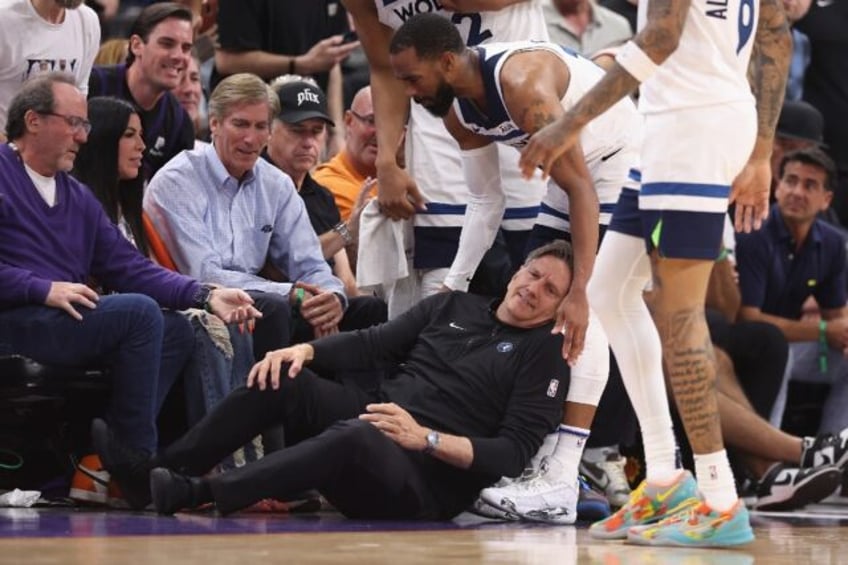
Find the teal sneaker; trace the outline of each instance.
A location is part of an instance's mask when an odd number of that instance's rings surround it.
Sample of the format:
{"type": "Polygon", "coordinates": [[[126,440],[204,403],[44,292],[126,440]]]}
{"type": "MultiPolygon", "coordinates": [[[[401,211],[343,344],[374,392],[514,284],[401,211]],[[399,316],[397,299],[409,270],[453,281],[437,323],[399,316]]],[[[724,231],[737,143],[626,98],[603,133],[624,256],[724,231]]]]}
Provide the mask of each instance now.
{"type": "Polygon", "coordinates": [[[743,502],[739,500],[730,510],[723,512],[714,511],[704,501],[692,506],[689,511],[679,513],[652,525],[632,528],[627,534],[627,542],[639,545],[693,547],[726,547],[746,544],[754,540],[748,512],[743,502]]]}
{"type": "Polygon", "coordinates": [[[644,480],[631,494],[627,503],[609,517],[592,525],[589,530],[591,537],[598,539],[626,539],[628,530],[633,527],[656,523],[699,502],[697,483],[689,471],[683,470],[673,482],[665,485],[649,484],[644,480]]]}

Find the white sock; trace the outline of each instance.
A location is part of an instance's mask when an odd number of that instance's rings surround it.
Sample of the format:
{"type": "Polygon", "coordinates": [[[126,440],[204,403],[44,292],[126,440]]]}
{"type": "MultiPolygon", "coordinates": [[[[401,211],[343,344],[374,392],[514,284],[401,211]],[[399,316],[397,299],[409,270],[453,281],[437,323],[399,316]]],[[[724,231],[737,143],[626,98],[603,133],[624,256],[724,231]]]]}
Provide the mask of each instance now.
{"type": "Polygon", "coordinates": [[[586,441],[590,434],[590,430],[561,424],[558,429],[559,438],[557,442],[556,447],[550,457],[552,463],[551,467],[555,473],[555,479],[571,485],[577,484],[578,468],[586,441]]]}
{"type": "Polygon", "coordinates": [[[542,460],[543,459],[552,455],[556,448],[559,437],[558,430],[545,436],[542,444],[536,454],[531,459],[526,468],[534,471],[538,470],[542,460]]]}
{"type": "Polygon", "coordinates": [[[667,422],[664,415],[659,418],[645,418],[645,422],[640,422],[642,430],[643,447],[645,455],[646,467],[646,480],[651,483],[665,484],[678,475],[679,471],[677,464],[677,448],[670,422],[667,422]]]}
{"type": "Polygon", "coordinates": [[[735,482],[725,449],[711,454],[694,455],[696,477],[699,489],[707,504],[714,510],[721,512],[732,508],[738,499],[735,487],[735,482]]]}

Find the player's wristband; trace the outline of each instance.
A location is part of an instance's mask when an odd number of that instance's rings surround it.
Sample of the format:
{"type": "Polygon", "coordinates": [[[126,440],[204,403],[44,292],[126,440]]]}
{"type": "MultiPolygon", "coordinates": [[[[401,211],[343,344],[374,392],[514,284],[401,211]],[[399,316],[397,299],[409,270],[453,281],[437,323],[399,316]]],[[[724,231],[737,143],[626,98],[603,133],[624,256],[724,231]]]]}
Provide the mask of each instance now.
{"type": "Polygon", "coordinates": [[[293,297],[294,295],[294,303],[291,308],[294,316],[298,316],[300,309],[305,297],[305,291],[302,287],[298,287],[294,289],[293,297]]]}
{"type": "Polygon", "coordinates": [[[827,322],[822,318],[819,322],[819,369],[822,374],[826,374],[828,371],[828,347],[826,331],[827,327],[827,322]]]}
{"type": "Polygon", "coordinates": [[[626,43],[616,56],[616,60],[624,69],[641,83],[645,82],[658,70],[659,66],[651,60],[648,56],[636,43],[631,40],[626,43]]]}

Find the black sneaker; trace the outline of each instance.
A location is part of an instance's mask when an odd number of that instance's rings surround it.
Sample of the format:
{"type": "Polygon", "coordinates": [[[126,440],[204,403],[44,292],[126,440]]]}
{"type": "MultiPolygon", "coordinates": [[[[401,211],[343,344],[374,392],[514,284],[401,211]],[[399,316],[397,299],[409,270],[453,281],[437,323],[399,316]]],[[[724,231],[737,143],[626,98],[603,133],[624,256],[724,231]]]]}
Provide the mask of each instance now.
{"type": "Polygon", "coordinates": [[[759,482],[756,492],[757,496],[753,509],[764,511],[784,511],[797,509],[812,503],[818,502],[832,494],[840,486],[842,479],[842,472],[838,467],[830,465],[807,468],[798,468],[790,467],[783,463],[779,463],[772,466],[766,474],[759,482]]]}
{"type": "Polygon", "coordinates": [[[834,465],[844,470],[848,469],[848,427],[836,435],[832,434],[824,434],[814,437],[805,437],[802,441],[802,447],[801,466],[806,468],[824,465],[834,465]]]}
{"type": "Polygon", "coordinates": [[[194,496],[192,486],[189,478],[174,472],[166,468],[159,467],[154,469],[150,472],[150,489],[152,496],[153,506],[160,515],[172,515],[181,509],[193,507],[194,496]]]}
{"type": "Polygon", "coordinates": [[[116,481],[125,499],[131,508],[135,510],[142,510],[152,502],[149,487],[149,473],[152,466],[151,456],[146,451],[132,448],[121,443],[102,419],[95,419],[92,423],[91,431],[93,446],[100,458],[104,468],[110,473],[112,479],[116,481]]]}

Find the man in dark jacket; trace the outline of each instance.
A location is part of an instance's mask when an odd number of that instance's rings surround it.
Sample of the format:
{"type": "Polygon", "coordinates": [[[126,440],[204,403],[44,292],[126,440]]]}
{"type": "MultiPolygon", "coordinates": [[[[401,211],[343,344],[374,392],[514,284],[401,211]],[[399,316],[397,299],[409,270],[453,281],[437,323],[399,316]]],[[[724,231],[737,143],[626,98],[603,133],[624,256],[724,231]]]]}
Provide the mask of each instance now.
{"type": "MultiPolygon", "coordinates": [[[[482,488],[505,476],[518,476],[545,436],[558,425],[569,371],[560,354],[561,338],[551,332],[557,305],[567,293],[571,280],[571,247],[559,240],[534,251],[511,281],[502,301],[456,292],[433,295],[391,322],[364,330],[338,334],[271,352],[251,370],[247,387],[235,391],[196,427],[150,462],[134,461],[137,470],[156,466],[147,482],[147,473],[139,471],[135,479],[120,486],[141,493],[150,485],[156,510],[166,514],[212,501],[226,514],[266,497],[283,498],[314,487],[348,518],[447,519],[467,508],[482,488]],[[259,431],[282,421],[290,446],[234,471],[208,478],[199,478],[223,457],[259,431]],[[382,368],[397,363],[397,370],[372,391],[319,378],[318,373],[347,368],[382,368]],[[316,373],[302,366],[310,362],[316,373]]],[[[95,445],[107,453],[122,451],[104,424],[94,426],[95,445]]]]}

